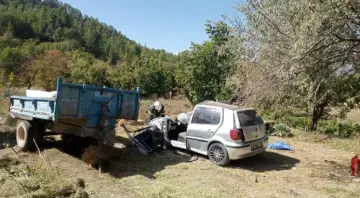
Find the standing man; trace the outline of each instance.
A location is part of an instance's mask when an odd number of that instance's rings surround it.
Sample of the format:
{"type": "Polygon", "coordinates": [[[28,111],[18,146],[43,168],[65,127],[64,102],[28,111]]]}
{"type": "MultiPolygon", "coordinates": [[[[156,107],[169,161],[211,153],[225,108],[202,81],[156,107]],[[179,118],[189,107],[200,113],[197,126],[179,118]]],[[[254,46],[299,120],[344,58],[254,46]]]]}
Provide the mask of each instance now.
{"type": "Polygon", "coordinates": [[[148,113],[149,115],[148,122],[149,124],[151,120],[158,117],[165,117],[165,110],[163,104],[161,104],[158,100],[155,102],[151,105],[150,105],[148,113]]]}

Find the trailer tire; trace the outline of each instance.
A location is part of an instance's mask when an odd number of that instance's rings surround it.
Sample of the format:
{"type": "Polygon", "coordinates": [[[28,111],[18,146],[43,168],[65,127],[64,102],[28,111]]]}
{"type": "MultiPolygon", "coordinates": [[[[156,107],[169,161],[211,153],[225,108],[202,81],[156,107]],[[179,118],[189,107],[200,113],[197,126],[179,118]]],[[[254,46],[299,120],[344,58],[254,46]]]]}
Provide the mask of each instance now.
{"type": "Polygon", "coordinates": [[[21,151],[29,151],[34,149],[35,147],[34,140],[33,142],[34,134],[34,127],[27,121],[20,121],[17,126],[16,132],[16,136],[17,144],[21,151]]]}

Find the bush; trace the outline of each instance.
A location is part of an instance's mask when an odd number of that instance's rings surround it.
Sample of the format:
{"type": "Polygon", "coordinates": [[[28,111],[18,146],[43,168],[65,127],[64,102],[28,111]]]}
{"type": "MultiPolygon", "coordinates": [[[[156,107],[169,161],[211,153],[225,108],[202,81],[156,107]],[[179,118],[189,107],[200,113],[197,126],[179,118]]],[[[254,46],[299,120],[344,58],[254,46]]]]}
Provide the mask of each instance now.
{"type": "Polygon", "coordinates": [[[333,135],[344,138],[349,138],[354,136],[360,131],[360,127],[359,125],[352,122],[348,121],[339,122],[335,120],[320,120],[318,124],[318,131],[326,134],[333,135]]]}
{"type": "Polygon", "coordinates": [[[283,121],[285,121],[283,122],[294,128],[302,128],[309,127],[311,124],[311,118],[309,117],[302,117],[288,116],[290,117],[286,117],[283,121]]]}
{"type": "MultiPolygon", "coordinates": [[[[319,120],[319,121],[317,125],[317,130],[322,133],[329,135],[331,135],[344,138],[349,138],[355,136],[359,131],[360,133],[360,126],[357,124],[349,121],[345,121],[339,122],[341,121],[332,119],[330,120],[326,120],[322,119],[324,120],[319,120]]],[[[311,125],[311,117],[303,117],[287,116],[289,117],[284,117],[281,121],[286,124],[293,128],[300,128],[302,129],[311,125]]]]}
{"type": "Polygon", "coordinates": [[[338,135],[338,129],[339,131],[338,122],[335,120],[320,120],[318,123],[317,128],[319,132],[330,135],[338,135]]]}
{"type": "Polygon", "coordinates": [[[276,124],[273,126],[274,132],[275,130],[275,135],[281,137],[292,137],[293,135],[291,131],[290,127],[283,123],[279,123],[281,124],[276,124]]]}

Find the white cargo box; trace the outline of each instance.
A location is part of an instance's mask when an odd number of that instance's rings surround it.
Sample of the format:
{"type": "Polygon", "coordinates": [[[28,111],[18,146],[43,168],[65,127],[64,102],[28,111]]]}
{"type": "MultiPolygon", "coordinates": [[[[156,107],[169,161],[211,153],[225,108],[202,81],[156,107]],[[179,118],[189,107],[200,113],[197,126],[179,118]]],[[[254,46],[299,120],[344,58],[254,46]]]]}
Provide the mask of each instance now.
{"type": "Polygon", "coordinates": [[[57,92],[55,91],[49,92],[37,90],[26,90],[26,96],[28,97],[45,98],[49,98],[56,99],[57,95],[57,92]]]}

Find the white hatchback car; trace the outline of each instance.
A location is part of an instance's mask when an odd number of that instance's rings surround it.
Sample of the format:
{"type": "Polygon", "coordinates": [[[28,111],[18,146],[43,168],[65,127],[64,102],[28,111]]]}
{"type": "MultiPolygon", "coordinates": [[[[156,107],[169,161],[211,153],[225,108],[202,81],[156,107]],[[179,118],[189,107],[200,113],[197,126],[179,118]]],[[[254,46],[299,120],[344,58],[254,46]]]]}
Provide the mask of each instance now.
{"type": "Polygon", "coordinates": [[[265,133],[266,129],[264,122],[261,117],[256,115],[256,111],[254,109],[250,108],[243,109],[235,106],[212,101],[205,101],[195,106],[194,110],[189,120],[189,122],[182,131],[176,130],[177,127],[172,127],[172,122],[167,122],[165,129],[163,128],[165,132],[165,143],[170,146],[178,148],[187,149],[200,154],[207,155],[212,162],[220,166],[226,165],[231,161],[256,155],[264,152],[268,144],[268,138],[265,133]]]}

